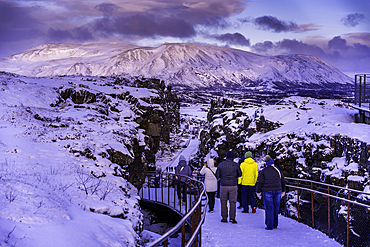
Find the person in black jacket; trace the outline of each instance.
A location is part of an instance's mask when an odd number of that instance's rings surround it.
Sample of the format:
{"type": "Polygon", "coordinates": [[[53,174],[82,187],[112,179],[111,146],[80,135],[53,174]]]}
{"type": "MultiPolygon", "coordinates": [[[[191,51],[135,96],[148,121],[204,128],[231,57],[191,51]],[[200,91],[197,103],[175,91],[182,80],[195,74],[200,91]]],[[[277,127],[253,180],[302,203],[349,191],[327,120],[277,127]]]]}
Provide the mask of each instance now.
{"type": "Polygon", "coordinates": [[[226,155],[226,160],[218,165],[216,172],[216,176],[220,181],[220,189],[221,211],[221,215],[222,219],[221,222],[227,222],[228,215],[231,221],[234,225],[238,222],[235,220],[236,214],[237,188],[238,179],[242,174],[240,167],[237,163],[233,161],[235,156],[233,151],[228,151],[226,155]],[[228,214],[227,201],[229,201],[230,207],[228,214]]]}
{"type": "Polygon", "coordinates": [[[265,210],[265,218],[266,230],[272,230],[277,228],[278,224],[278,215],[280,207],[280,203],[281,199],[285,194],[285,181],[283,173],[279,169],[274,166],[274,161],[268,154],[265,158],[266,166],[259,174],[257,186],[256,190],[258,198],[261,199],[261,191],[263,194],[263,199],[265,210]]]}

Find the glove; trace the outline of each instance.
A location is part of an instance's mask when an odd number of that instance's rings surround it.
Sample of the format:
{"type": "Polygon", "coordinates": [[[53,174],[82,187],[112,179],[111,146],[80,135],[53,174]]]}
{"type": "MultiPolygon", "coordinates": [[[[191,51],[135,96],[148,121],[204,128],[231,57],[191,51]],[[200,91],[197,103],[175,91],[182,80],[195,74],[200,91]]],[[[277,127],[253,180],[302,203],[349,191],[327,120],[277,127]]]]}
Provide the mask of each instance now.
{"type": "Polygon", "coordinates": [[[284,192],[282,192],[281,197],[282,199],[284,197],[286,193],[284,192]]]}
{"type": "Polygon", "coordinates": [[[263,198],[262,197],[261,191],[260,193],[257,193],[258,200],[259,199],[263,198]]]}

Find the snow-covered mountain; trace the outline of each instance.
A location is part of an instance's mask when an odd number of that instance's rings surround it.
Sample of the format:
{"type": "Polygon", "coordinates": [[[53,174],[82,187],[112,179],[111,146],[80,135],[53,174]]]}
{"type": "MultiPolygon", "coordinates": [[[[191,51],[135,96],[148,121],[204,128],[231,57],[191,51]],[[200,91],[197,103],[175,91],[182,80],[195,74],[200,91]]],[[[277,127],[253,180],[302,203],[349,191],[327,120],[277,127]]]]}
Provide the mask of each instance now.
{"type": "Polygon", "coordinates": [[[157,47],[141,47],[127,44],[105,43],[84,45],[78,44],[46,44],[28,49],[24,52],[0,59],[0,71],[11,72],[26,76],[48,77],[70,75],[97,76],[111,76],[157,78],[165,80],[166,84],[195,88],[204,87],[226,86],[230,87],[254,89],[259,90],[278,89],[282,90],[296,88],[333,88],[351,85],[351,79],[337,69],[316,57],[307,55],[263,56],[240,50],[235,49],[184,43],[167,43],[157,47]]]}

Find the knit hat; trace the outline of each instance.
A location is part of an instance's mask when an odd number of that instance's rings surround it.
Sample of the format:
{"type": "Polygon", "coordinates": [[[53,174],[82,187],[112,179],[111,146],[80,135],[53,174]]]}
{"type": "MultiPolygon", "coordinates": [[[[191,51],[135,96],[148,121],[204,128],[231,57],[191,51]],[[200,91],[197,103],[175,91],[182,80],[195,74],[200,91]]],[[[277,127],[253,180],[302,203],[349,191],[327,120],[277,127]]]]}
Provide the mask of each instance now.
{"type": "Polygon", "coordinates": [[[252,158],[252,153],[249,151],[247,151],[244,156],[246,157],[244,158],[252,158]]]}
{"type": "Polygon", "coordinates": [[[230,150],[230,152],[229,150],[226,154],[226,159],[228,159],[233,160],[235,156],[234,152],[230,150]]]}
{"type": "Polygon", "coordinates": [[[274,164],[274,160],[268,155],[265,156],[266,165],[268,166],[274,164]]]}
{"type": "Polygon", "coordinates": [[[180,155],[179,159],[179,163],[181,161],[185,161],[186,163],[186,158],[182,155],[180,155]]]}

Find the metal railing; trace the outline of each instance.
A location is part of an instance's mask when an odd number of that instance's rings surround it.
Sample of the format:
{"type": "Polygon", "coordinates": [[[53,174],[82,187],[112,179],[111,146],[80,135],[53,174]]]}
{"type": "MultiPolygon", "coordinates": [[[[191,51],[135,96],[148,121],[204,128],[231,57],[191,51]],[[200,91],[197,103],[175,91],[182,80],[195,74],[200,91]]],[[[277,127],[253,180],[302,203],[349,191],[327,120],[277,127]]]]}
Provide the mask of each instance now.
{"type": "Polygon", "coordinates": [[[175,226],[169,229],[160,237],[148,245],[151,247],[158,246],[168,246],[170,240],[180,233],[181,236],[179,240],[181,247],[187,247],[191,246],[196,247],[201,247],[201,227],[205,219],[205,208],[208,202],[204,184],[201,181],[187,177],[176,175],[172,173],[148,173],[146,180],[139,193],[141,200],[146,200],[170,208],[180,214],[182,218],[175,226]],[[178,187],[186,190],[186,200],[179,200],[177,192],[178,187]]]}
{"type": "Polygon", "coordinates": [[[363,197],[370,197],[370,193],[328,184],[310,180],[286,177],[287,194],[284,198],[284,215],[295,219],[325,233],[330,237],[332,237],[338,242],[346,246],[370,246],[370,200],[363,197]]]}

